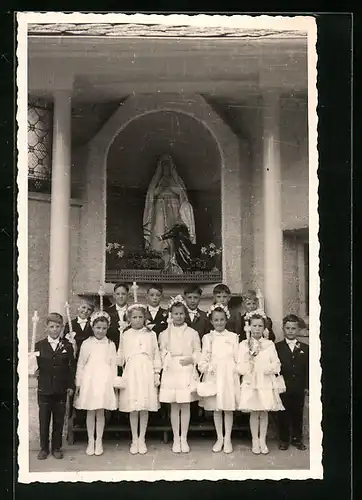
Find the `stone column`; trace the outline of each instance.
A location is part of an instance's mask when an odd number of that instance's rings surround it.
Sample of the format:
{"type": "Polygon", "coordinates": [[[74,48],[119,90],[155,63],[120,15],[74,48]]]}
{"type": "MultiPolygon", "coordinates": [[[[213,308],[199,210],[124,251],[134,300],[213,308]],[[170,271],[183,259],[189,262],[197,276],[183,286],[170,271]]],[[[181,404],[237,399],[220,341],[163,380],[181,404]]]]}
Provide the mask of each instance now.
{"type": "Polygon", "coordinates": [[[283,238],[281,214],[281,175],[279,109],[280,109],[279,96],[275,93],[265,93],[263,101],[263,189],[264,215],[264,292],[266,313],[270,316],[275,326],[274,330],[277,338],[281,338],[282,332],[283,304],[283,238]]]}
{"type": "Polygon", "coordinates": [[[70,207],[71,185],[71,90],[54,90],[53,146],[52,159],[52,178],[50,236],[49,295],[49,311],[64,314],[65,303],[68,299],[70,266],[70,207]]]}

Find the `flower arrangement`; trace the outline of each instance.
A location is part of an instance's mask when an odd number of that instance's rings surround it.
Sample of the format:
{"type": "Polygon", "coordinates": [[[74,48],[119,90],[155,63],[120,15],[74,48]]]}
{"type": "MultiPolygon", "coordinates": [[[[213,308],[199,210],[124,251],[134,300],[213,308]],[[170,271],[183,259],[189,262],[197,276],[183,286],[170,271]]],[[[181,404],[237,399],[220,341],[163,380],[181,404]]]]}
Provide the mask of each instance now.
{"type": "Polygon", "coordinates": [[[191,270],[200,271],[219,271],[221,266],[222,247],[217,247],[214,242],[210,242],[209,244],[201,246],[200,251],[199,257],[195,258],[192,265],[193,269],[191,270]]]}
{"type": "Polygon", "coordinates": [[[117,243],[107,243],[106,247],[107,263],[108,267],[123,269],[132,269],[155,270],[162,270],[164,267],[164,261],[161,253],[152,250],[148,248],[132,250],[127,250],[123,244],[117,243]]]}

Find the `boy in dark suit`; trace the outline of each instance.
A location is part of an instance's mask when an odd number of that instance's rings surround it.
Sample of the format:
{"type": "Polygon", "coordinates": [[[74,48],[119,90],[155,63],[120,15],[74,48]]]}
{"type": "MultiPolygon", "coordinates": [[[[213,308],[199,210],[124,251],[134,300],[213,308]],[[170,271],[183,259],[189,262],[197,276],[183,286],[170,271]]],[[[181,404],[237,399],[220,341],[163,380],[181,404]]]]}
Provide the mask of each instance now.
{"type": "Polygon", "coordinates": [[[201,340],[204,335],[210,331],[209,321],[207,317],[207,314],[198,307],[201,299],[202,293],[201,288],[197,285],[190,284],[185,288],[184,293],[185,300],[187,305],[187,309],[185,321],[187,325],[197,331],[199,335],[201,340]]]}
{"type": "MultiPolygon", "coordinates": [[[[245,325],[245,317],[247,313],[257,310],[259,307],[259,301],[256,292],[253,290],[248,290],[243,296],[243,301],[244,307],[246,312],[241,316],[241,333],[239,336],[241,341],[246,339],[246,333],[244,329],[245,325]]],[[[267,316],[266,323],[266,327],[269,333],[267,338],[275,343],[275,335],[273,329],[272,320],[267,316]]]]}
{"type": "MultiPolygon", "coordinates": [[[[221,304],[228,307],[229,302],[231,298],[231,292],[228,286],[224,284],[219,284],[214,287],[213,292],[213,300],[214,304],[221,304]]],[[[239,311],[234,312],[230,311],[230,317],[227,322],[226,329],[237,334],[241,340],[243,339],[242,334],[241,315],[239,311]]],[[[209,331],[212,329],[211,323],[210,322],[209,331]]]]}
{"type": "Polygon", "coordinates": [[[120,337],[120,328],[123,330],[128,325],[127,317],[127,313],[129,293],[129,286],[124,283],[115,284],[114,289],[113,295],[115,302],[113,305],[108,308],[106,312],[110,315],[111,321],[110,326],[107,333],[107,337],[115,343],[117,351],[118,350],[120,337]]]}
{"type": "Polygon", "coordinates": [[[281,398],[286,411],[278,412],[279,441],[280,440],[279,448],[282,450],[288,449],[290,443],[301,451],[307,449],[303,442],[303,415],[305,395],[308,391],[309,379],[309,348],[307,344],[300,342],[297,338],[300,332],[301,320],[295,315],[292,314],[285,317],[283,321],[284,340],[276,343],[276,348],[281,365],[281,373],[284,377],[286,388],[286,392],[281,394],[281,398]]]}
{"type": "Polygon", "coordinates": [[[163,331],[168,327],[168,314],[167,310],[159,306],[162,298],[163,290],[162,285],[158,284],[151,284],[147,290],[147,301],[146,318],[146,322],[147,326],[153,330],[156,334],[158,339],[159,334],[163,331]]]}
{"type": "MultiPolygon", "coordinates": [[[[80,347],[84,341],[88,338],[93,335],[93,331],[90,325],[90,317],[94,309],[94,304],[86,299],[81,299],[78,309],[78,313],[77,318],[74,318],[71,322],[71,326],[72,330],[75,334],[74,339],[76,343],[76,361],[79,357],[80,347]]],[[[69,332],[69,326],[67,322],[64,329],[64,336],[66,339],[69,332]]]]}
{"type": "Polygon", "coordinates": [[[63,319],[61,315],[57,313],[50,313],[46,320],[46,329],[47,337],[37,342],[35,346],[35,354],[38,366],[38,397],[39,413],[40,435],[40,450],[38,454],[38,459],[43,460],[47,458],[50,450],[49,445],[49,435],[50,421],[52,416],[52,433],[51,448],[53,456],[57,459],[63,459],[63,454],[61,450],[62,444],[62,436],[66,406],[67,395],[72,396],[74,389],[75,363],[73,347],[67,339],[61,337],[63,326],[63,319]]]}

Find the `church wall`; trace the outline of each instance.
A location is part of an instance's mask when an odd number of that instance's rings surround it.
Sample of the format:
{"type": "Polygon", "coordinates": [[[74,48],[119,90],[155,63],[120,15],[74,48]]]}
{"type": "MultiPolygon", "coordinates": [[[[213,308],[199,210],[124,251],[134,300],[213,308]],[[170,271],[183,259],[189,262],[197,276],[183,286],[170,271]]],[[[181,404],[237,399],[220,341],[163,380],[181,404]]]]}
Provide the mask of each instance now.
{"type": "MultiPolygon", "coordinates": [[[[308,154],[307,131],[307,111],[306,102],[302,100],[293,100],[282,98],[280,116],[281,122],[280,134],[281,154],[282,194],[282,226],[283,230],[306,228],[309,226],[308,201],[308,154]]],[[[243,201],[250,203],[249,210],[251,216],[250,237],[247,230],[243,229],[243,247],[253,249],[244,260],[249,260],[250,278],[244,280],[244,289],[248,287],[259,287],[263,291],[264,277],[264,223],[262,153],[263,155],[262,103],[252,99],[247,102],[234,107],[233,114],[235,120],[250,144],[250,158],[251,172],[249,178],[243,179],[246,184],[245,189],[242,193],[243,201]],[[244,198],[244,192],[249,188],[250,196],[244,198]]],[[[297,260],[297,248],[290,239],[284,242],[284,280],[283,284],[284,306],[285,313],[292,311],[299,314],[299,290],[297,260]]]]}
{"type": "Polygon", "coordinates": [[[280,116],[281,128],[280,132],[281,136],[281,155],[282,177],[282,225],[284,230],[306,228],[309,226],[309,213],[308,209],[309,197],[308,139],[308,128],[307,105],[306,100],[300,99],[282,99],[280,116]]]}
{"type": "MultiPolygon", "coordinates": [[[[28,203],[28,312],[29,346],[31,341],[31,336],[32,324],[31,319],[36,309],[40,317],[37,332],[37,338],[41,338],[44,334],[44,319],[48,312],[49,286],[49,262],[50,240],[50,197],[45,195],[30,193],[28,203]]],[[[80,266],[82,265],[81,254],[79,246],[79,232],[81,212],[81,207],[79,202],[73,201],[71,208],[71,279],[73,283],[80,266]]],[[[69,292],[69,300],[75,305],[71,298],[71,289],[69,292]]],[[[64,316],[64,310],[59,312],[64,316]]]]}

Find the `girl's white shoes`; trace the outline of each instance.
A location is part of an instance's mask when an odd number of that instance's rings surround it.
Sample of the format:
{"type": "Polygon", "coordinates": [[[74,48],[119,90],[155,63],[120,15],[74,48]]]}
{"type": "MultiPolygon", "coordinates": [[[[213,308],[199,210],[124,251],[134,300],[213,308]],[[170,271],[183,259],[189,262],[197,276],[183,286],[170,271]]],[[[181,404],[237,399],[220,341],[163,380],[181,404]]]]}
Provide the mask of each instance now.
{"type": "Polygon", "coordinates": [[[229,454],[233,452],[233,447],[231,441],[232,440],[224,440],[224,453],[229,454]]]}
{"type": "Polygon", "coordinates": [[[95,452],[95,444],[94,439],[89,439],[87,448],[86,449],[86,454],[89,456],[93,456],[95,452]]]}
{"type": "Polygon", "coordinates": [[[178,438],[174,438],[172,449],[172,452],[175,453],[180,453],[181,451],[181,446],[180,439],[178,438]]]}
{"type": "Polygon", "coordinates": [[[190,452],[190,448],[188,444],[186,439],[181,439],[180,446],[182,454],[183,453],[188,453],[190,452]]]}
{"type": "Polygon", "coordinates": [[[261,440],[259,445],[260,447],[260,453],[265,455],[269,453],[268,447],[267,446],[265,442],[262,441],[261,440]]]}
{"type": "Polygon", "coordinates": [[[146,454],[148,450],[146,444],[144,440],[139,440],[138,443],[138,452],[141,454],[146,454]]]}
{"type": "Polygon", "coordinates": [[[130,448],[130,453],[134,455],[138,453],[138,445],[137,441],[132,441],[130,448]]]}
{"type": "Polygon", "coordinates": [[[222,451],[224,444],[223,438],[218,438],[213,447],[212,450],[214,453],[218,453],[222,451]]]}
{"type": "Polygon", "coordinates": [[[97,456],[99,456],[103,454],[103,448],[102,441],[100,440],[96,440],[95,445],[94,454],[97,456]]]}
{"type": "Polygon", "coordinates": [[[259,440],[256,440],[252,442],[252,453],[255,454],[259,454],[261,453],[259,440]]]}

